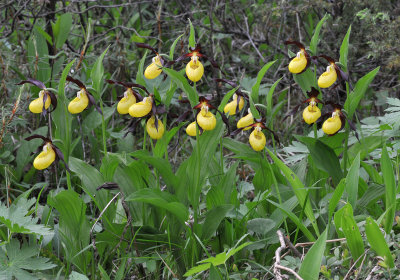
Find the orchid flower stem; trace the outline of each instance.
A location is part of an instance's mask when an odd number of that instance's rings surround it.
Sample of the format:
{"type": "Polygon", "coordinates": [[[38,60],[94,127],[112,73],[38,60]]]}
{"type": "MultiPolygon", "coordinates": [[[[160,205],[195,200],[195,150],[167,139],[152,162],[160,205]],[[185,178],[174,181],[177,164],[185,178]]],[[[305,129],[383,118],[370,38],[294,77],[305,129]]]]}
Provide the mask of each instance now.
{"type": "Polygon", "coordinates": [[[345,125],[345,141],[344,145],[343,160],[343,172],[345,177],[347,174],[347,168],[348,154],[347,149],[348,151],[348,145],[349,131],[349,127],[347,123],[345,125]]]}
{"type": "MultiPolygon", "coordinates": [[[[156,177],[156,180],[157,188],[160,189],[160,180],[159,175],[157,169],[154,169],[154,173],[156,177]]],[[[154,146],[153,141],[154,140],[150,139],[150,143],[152,152],[153,152],[153,156],[156,157],[156,155],[154,153],[154,146]]]]}
{"type": "MultiPolygon", "coordinates": [[[[349,126],[348,122],[345,122],[345,145],[343,153],[343,170],[344,178],[347,174],[347,168],[348,152],[348,148],[349,130],[349,126]]],[[[346,88],[347,98],[349,98],[349,85],[347,81],[346,83],[346,88]]]]}
{"type": "Polygon", "coordinates": [[[102,119],[102,134],[103,142],[104,156],[108,155],[107,154],[106,137],[106,127],[105,123],[104,114],[103,102],[100,96],[99,101],[100,99],[100,105],[102,113],[101,115],[102,119]]]}
{"type": "MultiPolygon", "coordinates": [[[[200,142],[199,127],[200,126],[196,125],[196,150],[198,163],[197,166],[197,179],[195,191],[197,194],[197,190],[200,186],[200,182],[201,166],[201,159],[200,146],[200,142]]],[[[197,205],[195,209],[193,209],[194,213],[194,224],[197,224],[197,219],[198,215],[197,210],[197,205]]],[[[193,87],[197,94],[196,83],[195,81],[193,87]]],[[[196,115],[195,118],[196,120],[196,115]]]]}
{"type": "Polygon", "coordinates": [[[224,172],[224,168],[223,153],[223,149],[222,138],[220,138],[220,156],[221,172],[221,176],[223,176],[224,172]]]}
{"type": "MultiPolygon", "coordinates": [[[[167,117],[165,113],[163,120],[163,122],[165,129],[167,126],[167,117]]],[[[167,147],[165,149],[165,158],[168,162],[168,144],[167,147]]],[[[166,137],[165,135],[164,137],[166,137]]]]}
{"type": "Polygon", "coordinates": [[[314,137],[316,139],[318,139],[317,129],[317,125],[314,121],[313,125],[314,137]]]}
{"type": "MultiPolygon", "coordinates": [[[[65,158],[65,162],[69,162],[70,145],[71,141],[70,135],[71,135],[70,131],[70,127],[69,124],[70,124],[69,120],[69,116],[66,103],[65,96],[65,94],[63,99],[64,107],[64,117],[65,121],[66,145],[64,152],[65,152],[64,156],[65,158]]],[[[72,187],[71,180],[69,172],[66,172],[67,185],[68,189],[68,190],[72,190],[72,187]]]]}
{"type": "Polygon", "coordinates": [[[143,144],[143,150],[146,150],[146,142],[147,138],[146,140],[147,136],[147,131],[148,130],[144,129],[143,144]]]}
{"type": "MultiPolygon", "coordinates": [[[[275,154],[277,153],[276,149],[275,138],[273,134],[272,136],[272,141],[274,153],[275,154]]],[[[269,126],[269,128],[272,132],[274,128],[273,127],[273,123],[271,119],[269,126]]]]}

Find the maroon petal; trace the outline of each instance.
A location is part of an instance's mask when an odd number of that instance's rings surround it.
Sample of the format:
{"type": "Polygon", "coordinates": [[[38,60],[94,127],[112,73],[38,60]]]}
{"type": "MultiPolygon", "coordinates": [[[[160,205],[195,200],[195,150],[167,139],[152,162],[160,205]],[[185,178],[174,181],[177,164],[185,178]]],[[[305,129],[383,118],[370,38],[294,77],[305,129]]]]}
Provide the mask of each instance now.
{"type": "Polygon", "coordinates": [[[71,76],[67,76],[66,80],[74,83],[79,86],[82,90],[82,88],[86,90],[86,88],[84,84],[80,80],[72,78],[71,76]]]}
{"type": "Polygon", "coordinates": [[[63,153],[61,151],[58,147],[53,144],[52,143],[52,148],[53,148],[56,154],[58,160],[60,160],[64,163],[66,170],[70,173],[72,172],[69,167],[67,163],[65,162],[63,153]]]}
{"type": "Polygon", "coordinates": [[[317,57],[321,57],[325,59],[330,63],[335,63],[335,60],[331,57],[324,55],[320,55],[317,57]]]}
{"type": "Polygon", "coordinates": [[[49,94],[51,101],[51,103],[53,107],[51,111],[49,112],[53,112],[57,107],[57,99],[56,95],[52,92],[51,91],[47,91],[48,95],[49,94]]]}
{"type": "Polygon", "coordinates": [[[29,83],[34,85],[38,87],[43,90],[47,88],[46,87],[43,82],[40,81],[35,79],[29,78],[26,80],[24,80],[16,84],[17,85],[22,85],[26,83],[29,83]]]}
{"type": "Polygon", "coordinates": [[[301,49],[305,49],[305,46],[301,43],[297,41],[288,40],[283,43],[286,45],[295,45],[301,49]]]}
{"type": "Polygon", "coordinates": [[[103,114],[100,107],[97,105],[95,100],[93,96],[87,91],[87,93],[86,91],[89,101],[89,103],[94,106],[97,111],[102,115],[103,114]]]}
{"type": "Polygon", "coordinates": [[[142,43],[136,43],[136,46],[140,48],[143,48],[151,50],[155,55],[158,55],[158,53],[154,48],[149,45],[142,43]]]}
{"type": "Polygon", "coordinates": [[[45,142],[51,142],[49,143],[53,142],[48,138],[41,135],[35,134],[30,136],[24,139],[27,141],[30,141],[34,139],[40,139],[44,141],[45,142]]]}

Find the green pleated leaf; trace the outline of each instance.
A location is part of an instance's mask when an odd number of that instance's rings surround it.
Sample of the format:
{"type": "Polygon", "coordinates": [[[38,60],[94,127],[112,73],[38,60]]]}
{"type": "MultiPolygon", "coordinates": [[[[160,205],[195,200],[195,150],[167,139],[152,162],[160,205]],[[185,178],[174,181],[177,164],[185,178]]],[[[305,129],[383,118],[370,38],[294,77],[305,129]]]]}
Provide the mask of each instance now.
{"type": "Polygon", "coordinates": [[[268,200],[267,201],[283,211],[296,225],[304,234],[308,239],[310,242],[315,241],[315,237],[314,236],[305,226],[302,220],[301,220],[288,208],[283,205],[278,204],[271,200],[266,199],[268,200]]]}
{"type": "Polygon", "coordinates": [[[171,164],[166,160],[162,158],[156,157],[151,156],[147,151],[139,150],[129,155],[133,156],[133,157],[141,159],[147,163],[150,164],[156,168],[160,173],[160,174],[167,185],[169,187],[171,187],[176,190],[178,183],[178,179],[175,175],[172,170],[171,164]]]}
{"type": "Polygon", "coordinates": [[[327,236],[327,230],[325,230],[320,236],[314,245],[310,249],[306,255],[302,264],[299,271],[299,275],[304,279],[311,280],[315,280],[319,279],[319,275],[320,269],[321,264],[325,249],[327,236]]]}
{"type": "Polygon", "coordinates": [[[237,87],[232,89],[225,94],[219,106],[218,105],[218,110],[223,111],[223,110],[225,106],[229,101],[229,100],[237,90],[239,87],[239,86],[237,87]]]}
{"type": "Polygon", "coordinates": [[[98,58],[92,68],[91,75],[92,80],[93,84],[93,88],[95,89],[97,97],[100,98],[102,93],[101,91],[104,80],[103,78],[104,72],[103,59],[109,48],[109,45],[98,58]]]}
{"type": "Polygon", "coordinates": [[[317,167],[318,168],[326,172],[331,176],[333,181],[336,186],[343,176],[343,173],[340,166],[339,160],[335,153],[333,149],[319,140],[314,138],[295,135],[296,139],[305,144],[310,152],[310,154],[317,167]]]}
{"type": "Polygon", "coordinates": [[[273,107],[272,105],[273,95],[276,87],[282,79],[283,78],[281,78],[277,80],[270,88],[267,95],[267,113],[268,119],[272,121],[272,113],[273,115],[272,108],[273,107]]]}
{"type": "Polygon", "coordinates": [[[391,268],[395,267],[394,266],[394,263],[393,258],[390,251],[387,243],[381,231],[376,223],[371,217],[367,217],[365,226],[367,239],[372,249],[380,256],[385,259],[384,260],[385,264],[391,268]]]}
{"type": "Polygon", "coordinates": [[[346,191],[348,195],[348,200],[354,209],[356,208],[356,205],[358,193],[359,174],[360,164],[360,153],[358,153],[352,164],[346,177],[346,191]]]}
{"type": "Polygon", "coordinates": [[[387,151],[386,145],[384,145],[382,151],[381,159],[381,163],[382,175],[385,187],[385,208],[387,213],[384,220],[384,224],[385,232],[389,234],[392,228],[393,223],[396,209],[396,189],[395,174],[393,168],[392,163],[387,151]]]}
{"type": "Polygon", "coordinates": [[[359,266],[362,260],[358,258],[364,253],[364,247],[363,240],[361,236],[360,232],[353,215],[353,210],[350,204],[346,204],[341,210],[343,210],[341,220],[341,227],[354,261],[358,259],[357,266],[359,266]]]}
{"type": "Polygon", "coordinates": [[[326,20],[330,17],[328,14],[325,14],[323,18],[319,21],[314,30],[314,33],[310,42],[310,50],[313,55],[317,55],[317,48],[319,41],[319,37],[321,28],[326,20]]]}
{"type": "Polygon", "coordinates": [[[202,240],[206,240],[212,237],[213,233],[214,234],[221,222],[226,216],[229,211],[233,209],[233,205],[221,205],[215,207],[211,210],[207,211],[205,220],[202,229],[203,227],[202,234],[202,240]]]}
{"type": "Polygon", "coordinates": [[[288,167],[276,156],[268,149],[266,148],[267,151],[270,156],[278,167],[283,173],[290,184],[298,200],[301,207],[304,207],[303,211],[312,224],[316,234],[319,236],[319,231],[314,214],[313,210],[309,201],[309,199],[305,205],[307,194],[307,188],[303,184],[295,173],[288,167]]]}
{"type": "Polygon", "coordinates": [[[263,78],[268,70],[276,61],[277,60],[270,62],[269,62],[263,66],[257,75],[257,80],[255,84],[253,86],[251,90],[251,97],[254,102],[257,103],[259,102],[258,98],[259,94],[259,88],[263,78]]]}
{"type": "Polygon", "coordinates": [[[142,189],[135,192],[130,195],[125,201],[134,201],[147,203],[162,209],[166,210],[175,216],[179,221],[183,223],[188,220],[189,213],[187,208],[182,203],[178,202],[177,198],[173,195],[167,192],[163,192],[158,189],[146,189],[142,189]]]}
{"type": "Polygon", "coordinates": [[[163,71],[175,82],[177,86],[187,94],[189,100],[192,107],[193,107],[198,103],[199,99],[198,95],[195,89],[191,86],[190,85],[187,80],[183,75],[176,71],[172,69],[167,68],[163,68],[163,71]]]}
{"type": "Polygon", "coordinates": [[[346,34],[342,42],[340,49],[340,57],[339,62],[344,66],[342,70],[346,72],[347,72],[348,68],[348,55],[349,39],[351,31],[351,25],[350,25],[346,34]]]}
{"type": "Polygon", "coordinates": [[[313,71],[311,71],[310,66],[306,71],[300,74],[293,74],[293,77],[295,81],[300,87],[302,90],[304,95],[306,96],[306,93],[311,90],[312,86],[313,87],[317,88],[316,84],[316,80],[315,75],[313,71]]]}
{"type": "Polygon", "coordinates": [[[190,27],[189,42],[189,46],[190,48],[194,48],[196,44],[195,37],[195,31],[192,23],[190,19],[189,20],[188,18],[190,27]]]}
{"type": "Polygon", "coordinates": [[[346,180],[347,179],[343,178],[336,187],[331,199],[330,198],[329,205],[329,217],[328,221],[330,221],[333,214],[343,194],[346,184],[346,180]]]}
{"type": "Polygon", "coordinates": [[[169,58],[172,62],[173,59],[176,46],[180,39],[184,34],[181,34],[181,35],[177,37],[171,46],[170,51],[169,58]]]}
{"type": "Polygon", "coordinates": [[[144,65],[145,61],[148,51],[147,49],[146,49],[143,56],[140,61],[139,63],[138,70],[136,76],[136,83],[146,87],[146,82],[144,76],[144,65]]]}
{"type": "Polygon", "coordinates": [[[354,113],[360,101],[363,97],[369,85],[373,80],[376,75],[379,71],[380,67],[378,67],[368,73],[359,80],[357,82],[353,91],[349,94],[347,99],[344,105],[344,109],[345,109],[347,113],[347,118],[352,119],[354,113]]]}
{"type": "Polygon", "coordinates": [[[58,17],[55,24],[52,24],[53,35],[55,38],[56,43],[55,45],[56,49],[60,49],[66,41],[68,38],[70,30],[72,26],[72,15],[69,13],[64,13],[58,17]]]}

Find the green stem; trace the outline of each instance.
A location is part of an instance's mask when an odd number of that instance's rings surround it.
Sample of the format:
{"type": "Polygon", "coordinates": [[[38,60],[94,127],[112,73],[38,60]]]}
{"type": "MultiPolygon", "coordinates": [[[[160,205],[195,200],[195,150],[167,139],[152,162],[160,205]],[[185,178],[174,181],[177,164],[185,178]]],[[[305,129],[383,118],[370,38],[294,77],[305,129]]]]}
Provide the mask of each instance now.
{"type": "Polygon", "coordinates": [[[146,150],[146,143],[147,133],[146,129],[144,129],[143,144],[143,150],[146,150]]]}
{"type": "Polygon", "coordinates": [[[347,170],[348,152],[348,144],[349,132],[349,128],[348,123],[346,123],[345,128],[345,144],[343,158],[343,172],[345,177],[347,174],[347,170]]]}
{"type": "Polygon", "coordinates": [[[315,122],[314,121],[313,128],[314,134],[314,138],[317,139],[318,138],[317,131],[317,126],[315,122]]]}
{"type": "MultiPolygon", "coordinates": [[[[69,122],[69,114],[67,108],[65,95],[65,93],[63,97],[64,109],[65,129],[66,144],[65,146],[64,153],[65,151],[64,158],[65,162],[67,163],[69,162],[70,148],[71,136],[69,122]]],[[[71,180],[70,175],[68,171],[66,171],[67,184],[68,190],[71,190],[72,188],[71,180]]]]}
{"type": "Polygon", "coordinates": [[[106,137],[106,129],[104,115],[103,103],[101,97],[99,98],[100,102],[100,105],[102,113],[101,115],[102,119],[102,132],[103,144],[104,156],[108,155],[107,154],[106,137]]]}
{"type": "MultiPolygon", "coordinates": [[[[200,185],[201,164],[201,160],[200,155],[201,157],[200,148],[200,141],[199,128],[197,124],[196,126],[196,143],[197,163],[197,179],[196,186],[194,194],[197,194],[197,190],[199,189],[200,185]]],[[[193,208],[194,214],[194,224],[197,224],[198,213],[197,212],[197,202],[193,200],[197,199],[194,196],[193,198],[192,204],[194,209],[193,208]]],[[[196,86],[196,82],[195,81],[193,87],[196,92],[197,92],[196,86]]],[[[197,117],[196,115],[195,118],[197,117]]]]}
{"type": "MultiPolygon", "coordinates": [[[[154,169],[154,172],[156,179],[157,188],[160,189],[160,180],[159,175],[157,169],[154,169]]],[[[154,153],[154,146],[153,141],[154,140],[150,139],[151,150],[153,151],[153,156],[156,157],[156,155],[154,153]]]]}
{"type": "MultiPolygon", "coordinates": [[[[345,177],[347,174],[347,166],[348,150],[348,146],[349,130],[349,126],[347,122],[345,124],[345,144],[343,156],[343,172],[345,177]]],[[[349,96],[349,85],[347,81],[346,84],[346,86],[347,100],[349,96]]]]}
{"type": "Polygon", "coordinates": [[[223,149],[222,138],[220,138],[220,156],[221,172],[221,177],[224,173],[224,166],[223,153],[223,149]]]}

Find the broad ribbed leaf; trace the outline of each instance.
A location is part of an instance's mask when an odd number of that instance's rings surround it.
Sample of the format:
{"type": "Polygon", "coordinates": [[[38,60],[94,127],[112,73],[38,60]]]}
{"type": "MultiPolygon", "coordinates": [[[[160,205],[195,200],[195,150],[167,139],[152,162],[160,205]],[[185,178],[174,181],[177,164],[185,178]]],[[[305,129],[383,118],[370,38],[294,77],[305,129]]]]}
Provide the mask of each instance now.
{"type": "Polygon", "coordinates": [[[325,249],[327,236],[327,230],[325,230],[320,236],[313,246],[310,249],[307,253],[301,266],[299,271],[299,275],[304,279],[311,280],[315,280],[319,279],[319,275],[321,264],[325,249]]]}

